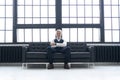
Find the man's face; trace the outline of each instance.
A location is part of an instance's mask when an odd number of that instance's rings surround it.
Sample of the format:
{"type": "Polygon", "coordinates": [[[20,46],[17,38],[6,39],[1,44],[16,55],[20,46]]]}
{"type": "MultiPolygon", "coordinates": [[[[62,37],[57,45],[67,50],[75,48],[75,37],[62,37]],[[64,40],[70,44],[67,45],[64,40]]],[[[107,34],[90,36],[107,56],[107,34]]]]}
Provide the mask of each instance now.
{"type": "Polygon", "coordinates": [[[61,32],[59,31],[57,31],[57,37],[60,38],[61,36],[61,32]]]}

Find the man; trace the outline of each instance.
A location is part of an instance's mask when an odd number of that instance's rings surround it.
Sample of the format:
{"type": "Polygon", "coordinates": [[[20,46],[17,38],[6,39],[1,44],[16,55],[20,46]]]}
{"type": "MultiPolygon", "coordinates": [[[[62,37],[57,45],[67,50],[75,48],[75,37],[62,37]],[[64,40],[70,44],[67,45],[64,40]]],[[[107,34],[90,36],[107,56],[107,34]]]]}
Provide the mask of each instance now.
{"type": "Polygon", "coordinates": [[[64,67],[65,69],[69,69],[69,65],[68,64],[70,57],[70,48],[71,47],[67,46],[67,42],[65,42],[62,38],[62,30],[61,29],[57,29],[56,31],[56,35],[55,39],[51,42],[49,47],[47,49],[47,55],[49,62],[48,69],[53,69],[54,67],[53,62],[53,58],[55,53],[59,52],[65,55],[63,56],[65,57],[64,60],[64,67]]]}

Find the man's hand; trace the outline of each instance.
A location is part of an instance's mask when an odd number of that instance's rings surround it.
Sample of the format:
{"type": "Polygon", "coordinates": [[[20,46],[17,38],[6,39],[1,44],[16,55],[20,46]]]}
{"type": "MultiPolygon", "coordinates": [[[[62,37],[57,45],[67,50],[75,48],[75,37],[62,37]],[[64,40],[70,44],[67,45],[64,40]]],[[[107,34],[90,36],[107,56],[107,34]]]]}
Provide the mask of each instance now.
{"type": "Polygon", "coordinates": [[[57,45],[54,43],[49,44],[52,46],[53,46],[57,45]]]}
{"type": "Polygon", "coordinates": [[[65,47],[66,45],[62,43],[57,43],[56,46],[61,47],[65,47]]]}

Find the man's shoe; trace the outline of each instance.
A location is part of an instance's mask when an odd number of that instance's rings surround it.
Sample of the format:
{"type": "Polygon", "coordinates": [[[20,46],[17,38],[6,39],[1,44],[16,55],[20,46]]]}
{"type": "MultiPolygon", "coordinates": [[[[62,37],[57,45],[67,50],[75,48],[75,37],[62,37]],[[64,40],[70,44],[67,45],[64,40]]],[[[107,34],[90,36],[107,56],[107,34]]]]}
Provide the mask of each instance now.
{"type": "Polygon", "coordinates": [[[53,69],[54,67],[54,65],[52,64],[48,64],[48,69],[53,69]]]}
{"type": "Polygon", "coordinates": [[[70,69],[69,65],[68,64],[64,64],[64,69],[70,69]]]}

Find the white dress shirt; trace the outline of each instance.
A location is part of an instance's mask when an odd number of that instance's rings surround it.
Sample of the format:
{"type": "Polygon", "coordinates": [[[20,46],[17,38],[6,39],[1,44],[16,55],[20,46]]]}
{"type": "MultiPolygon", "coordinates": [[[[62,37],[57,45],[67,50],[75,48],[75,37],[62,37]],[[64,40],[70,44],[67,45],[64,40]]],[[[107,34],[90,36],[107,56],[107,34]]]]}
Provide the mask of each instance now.
{"type": "MultiPolygon", "coordinates": [[[[57,42],[56,47],[63,47],[67,46],[67,42],[65,41],[62,43],[58,43],[57,42]]],[[[51,42],[51,43],[55,43],[53,39],[51,42]]],[[[61,40],[57,38],[58,42],[59,41],[61,40]]]]}

